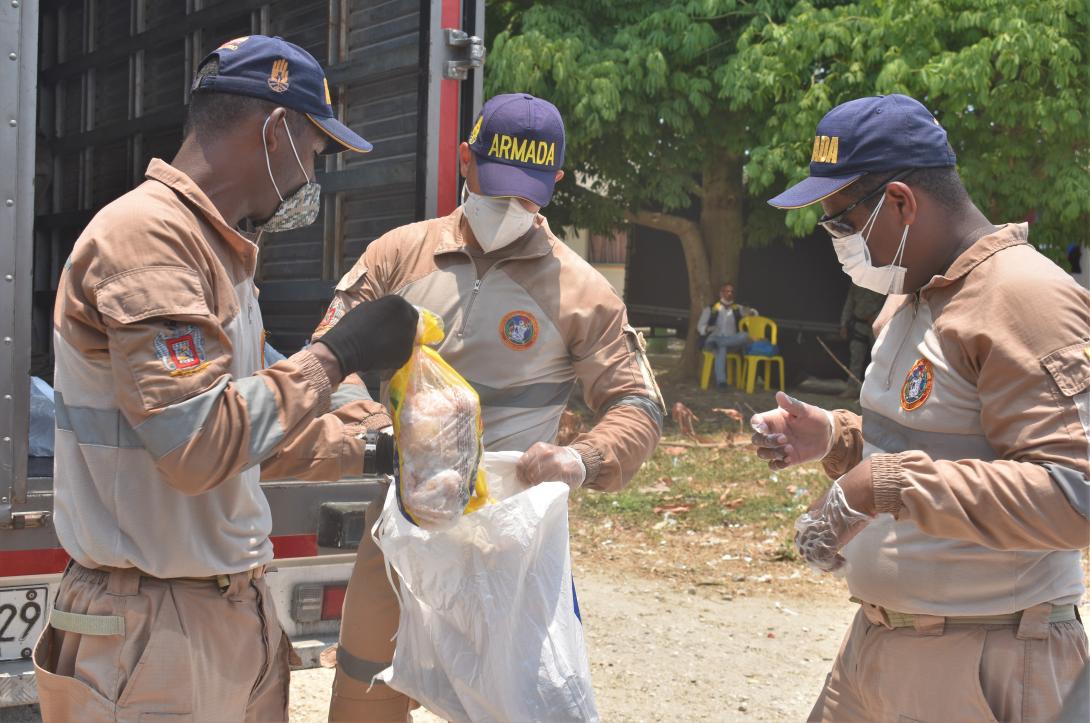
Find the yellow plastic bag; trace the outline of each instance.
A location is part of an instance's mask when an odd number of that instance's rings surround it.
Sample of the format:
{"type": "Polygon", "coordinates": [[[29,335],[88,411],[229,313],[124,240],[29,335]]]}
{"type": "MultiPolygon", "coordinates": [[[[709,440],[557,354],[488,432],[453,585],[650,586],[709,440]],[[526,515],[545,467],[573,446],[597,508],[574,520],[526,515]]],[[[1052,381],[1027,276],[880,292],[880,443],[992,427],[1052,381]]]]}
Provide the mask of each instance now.
{"type": "Polygon", "coordinates": [[[452,527],[462,516],[478,509],[489,502],[484,471],[481,467],[483,427],[478,394],[430,345],[438,344],[444,337],[443,321],[436,314],[421,308],[415,347],[409,360],[392,378],[388,389],[397,446],[396,487],[399,508],[408,520],[424,529],[440,530],[452,527]]]}

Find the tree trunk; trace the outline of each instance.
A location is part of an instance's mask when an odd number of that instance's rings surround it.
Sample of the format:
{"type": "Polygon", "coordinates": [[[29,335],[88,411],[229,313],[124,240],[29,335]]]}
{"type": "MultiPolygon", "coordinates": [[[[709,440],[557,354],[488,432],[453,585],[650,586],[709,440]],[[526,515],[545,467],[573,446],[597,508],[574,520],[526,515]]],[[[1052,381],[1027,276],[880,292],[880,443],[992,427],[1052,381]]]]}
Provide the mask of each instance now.
{"type": "Polygon", "coordinates": [[[711,277],[708,272],[708,257],[700,226],[691,220],[669,214],[641,211],[637,213],[625,213],[628,221],[675,234],[680,240],[687,265],[690,297],[690,319],[684,352],[677,366],[678,373],[684,377],[692,377],[698,374],[701,357],[697,345],[697,333],[696,324],[703,307],[712,297],[711,277]]]}
{"type": "Polygon", "coordinates": [[[723,283],[730,282],[737,286],[744,233],[743,209],[742,156],[717,152],[703,170],[703,192],[700,225],[709,261],[710,279],[714,294],[723,283]]]}

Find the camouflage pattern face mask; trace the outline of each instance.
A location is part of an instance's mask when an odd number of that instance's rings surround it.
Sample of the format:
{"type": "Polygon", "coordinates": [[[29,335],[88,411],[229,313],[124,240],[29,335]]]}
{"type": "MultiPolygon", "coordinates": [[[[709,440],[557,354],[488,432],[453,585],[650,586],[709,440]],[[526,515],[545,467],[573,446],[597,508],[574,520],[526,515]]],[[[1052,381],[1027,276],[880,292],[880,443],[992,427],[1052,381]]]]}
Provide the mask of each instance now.
{"type": "Polygon", "coordinates": [[[309,178],[301,162],[285,118],[285,127],[292,150],[307,182],[286,198],[281,193],[272,173],[265,131],[271,116],[263,124],[262,136],[265,147],[266,162],[271,182],[280,200],[278,207],[271,217],[264,222],[255,226],[255,230],[266,232],[279,232],[304,227],[314,222],[320,210],[320,185],[309,178]]]}

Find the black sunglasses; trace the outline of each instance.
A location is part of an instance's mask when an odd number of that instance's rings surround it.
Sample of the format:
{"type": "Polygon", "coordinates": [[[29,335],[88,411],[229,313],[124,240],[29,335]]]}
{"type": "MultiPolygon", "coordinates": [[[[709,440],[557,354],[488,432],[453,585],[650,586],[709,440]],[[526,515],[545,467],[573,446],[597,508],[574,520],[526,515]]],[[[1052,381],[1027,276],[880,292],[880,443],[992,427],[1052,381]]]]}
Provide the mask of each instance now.
{"type": "Polygon", "coordinates": [[[817,225],[823,228],[833,238],[842,238],[856,233],[856,229],[844,220],[845,216],[858,206],[884,191],[888,184],[903,179],[909,175],[914,169],[908,169],[895,174],[880,184],[865,195],[852,203],[838,213],[832,216],[823,216],[817,221],[817,225]]]}

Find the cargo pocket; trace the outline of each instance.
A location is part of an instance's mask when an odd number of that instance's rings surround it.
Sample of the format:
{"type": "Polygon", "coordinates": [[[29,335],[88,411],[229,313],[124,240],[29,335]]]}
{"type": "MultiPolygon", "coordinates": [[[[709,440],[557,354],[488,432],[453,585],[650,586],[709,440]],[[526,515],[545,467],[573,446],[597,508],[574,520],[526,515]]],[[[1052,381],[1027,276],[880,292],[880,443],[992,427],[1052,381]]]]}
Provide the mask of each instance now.
{"type": "Polygon", "coordinates": [[[987,630],[976,627],[950,630],[952,626],[948,626],[941,637],[921,636],[908,629],[876,630],[869,656],[883,664],[861,668],[858,688],[878,702],[882,719],[913,721],[975,721],[997,723],[997,719],[986,697],[981,679],[981,663],[983,659],[987,630]]]}
{"type": "Polygon", "coordinates": [[[47,623],[33,651],[32,658],[42,717],[43,721],[114,721],[114,704],[77,677],[59,675],[54,672],[55,638],[59,633],[47,623]]]}
{"type": "Polygon", "coordinates": [[[1055,351],[1041,359],[1041,364],[1049,374],[1063,399],[1058,399],[1062,407],[1065,420],[1070,424],[1074,424],[1070,408],[1073,407],[1083,434],[1090,437],[1090,396],[1087,392],[1090,387],[1090,342],[1083,341],[1055,351]]]}
{"type": "Polygon", "coordinates": [[[188,640],[182,628],[174,598],[170,591],[166,591],[151,626],[150,636],[123,688],[117,703],[118,720],[158,720],[191,721],[194,696],[191,674],[191,664],[188,640]]]}

